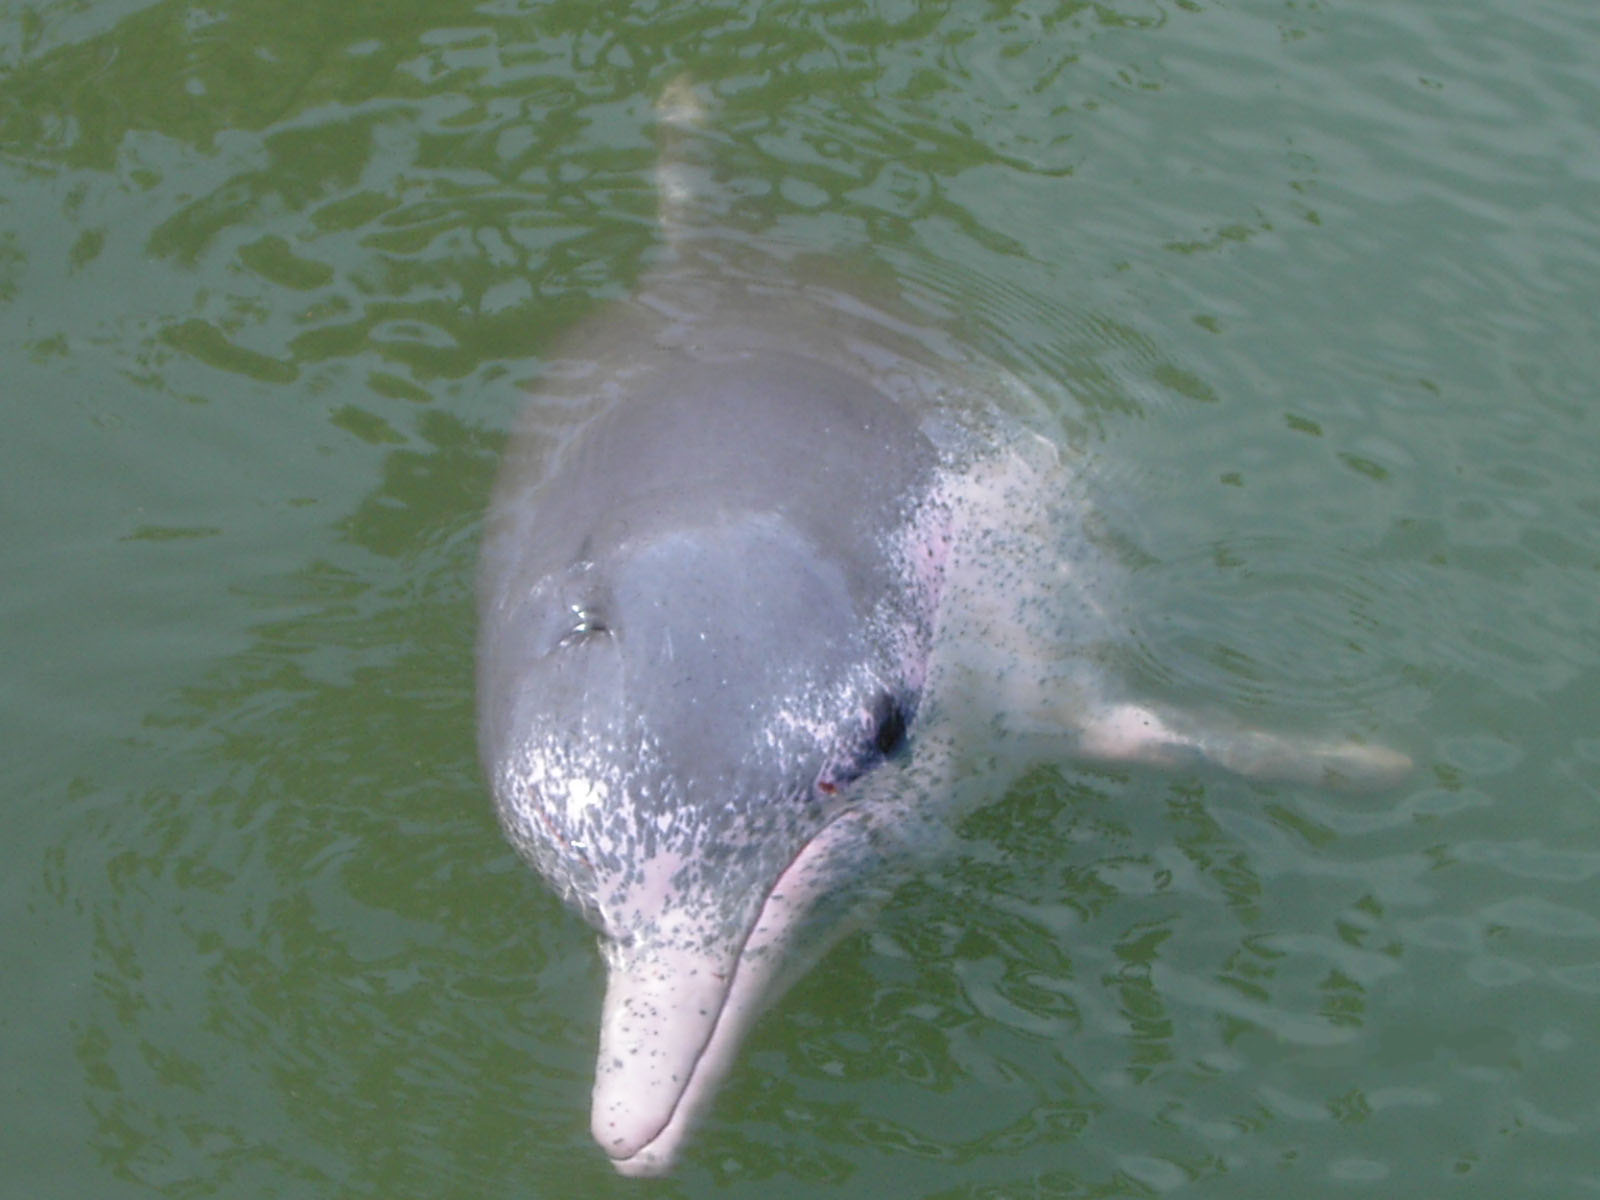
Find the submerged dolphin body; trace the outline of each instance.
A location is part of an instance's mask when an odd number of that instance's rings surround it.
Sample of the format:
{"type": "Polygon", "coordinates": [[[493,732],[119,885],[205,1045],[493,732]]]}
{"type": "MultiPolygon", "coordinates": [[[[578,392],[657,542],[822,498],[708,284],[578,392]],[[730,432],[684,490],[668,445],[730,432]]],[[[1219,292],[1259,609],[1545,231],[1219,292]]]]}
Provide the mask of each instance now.
{"type": "Polygon", "coordinates": [[[1255,776],[1315,782],[1381,783],[1409,766],[1397,753],[1350,743],[1311,745],[1255,732],[1220,733],[1102,695],[1082,651],[1104,634],[1092,558],[1077,522],[1076,488],[1042,405],[1001,371],[972,362],[936,334],[823,282],[802,283],[796,262],[690,220],[696,139],[677,92],[663,192],[673,258],[631,298],[581,327],[557,353],[508,455],[486,534],[480,590],[479,701],[481,751],[503,826],[515,847],[600,930],[607,971],[593,1107],[593,1134],[623,1174],[668,1171],[758,1013],[883,891],[949,815],[999,793],[1014,772],[1044,758],[1215,764],[1255,776]]]}

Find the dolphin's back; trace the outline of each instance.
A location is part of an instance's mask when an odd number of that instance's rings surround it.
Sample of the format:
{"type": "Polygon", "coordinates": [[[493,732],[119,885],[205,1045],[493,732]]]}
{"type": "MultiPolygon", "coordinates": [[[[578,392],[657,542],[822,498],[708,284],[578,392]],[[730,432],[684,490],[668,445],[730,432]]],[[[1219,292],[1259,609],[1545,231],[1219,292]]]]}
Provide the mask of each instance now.
{"type": "Polygon", "coordinates": [[[883,533],[897,527],[935,469],[935,449],[899,403],[834,365],[796,355],[766,351],[729,362],[705,362],[677,353],[644,377],[557,455],[526,533],[530,569],[542,571],[633,541],[736,514],[766,513],[788,523],[851,573],[855,584],[870,591],[884,586],[883,533]]]}

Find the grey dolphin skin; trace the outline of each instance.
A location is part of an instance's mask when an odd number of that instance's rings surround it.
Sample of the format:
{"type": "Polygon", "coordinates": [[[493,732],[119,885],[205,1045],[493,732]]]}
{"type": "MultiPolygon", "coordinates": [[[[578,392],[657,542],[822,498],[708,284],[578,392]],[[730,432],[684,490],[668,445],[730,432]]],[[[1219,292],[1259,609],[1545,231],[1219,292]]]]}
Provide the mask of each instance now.
{"type": "Polygon", "coordinates": [[[1358,743],[1311,744],[1242,729],[1227,733],[1104,695],[1083,651],[1106,629],[1070,466],[1045,406],[1003,371],[974,360],[945,337],[834,283],[790,253],[726,229],[698,203],[714,198],[701,169],[713,156],[690,90],[677,84],[664,102],[663,212],[669,257],[632,297],[583,324],[556,347],[506,461],[487,525],[480,582],[479,713],[481,752],[504,831],[517,849],[599,932],[607,970],[592,1114],[593,1134],[620,1173],[649,1176],[669,1171],[760,1011],[891,887],[957,813],[999,794],[1016,772],[1044,758],[1214,765],[1258,777],[1337,785],[1381,785],[1409,768],[1403,755],[1358,743]]]}

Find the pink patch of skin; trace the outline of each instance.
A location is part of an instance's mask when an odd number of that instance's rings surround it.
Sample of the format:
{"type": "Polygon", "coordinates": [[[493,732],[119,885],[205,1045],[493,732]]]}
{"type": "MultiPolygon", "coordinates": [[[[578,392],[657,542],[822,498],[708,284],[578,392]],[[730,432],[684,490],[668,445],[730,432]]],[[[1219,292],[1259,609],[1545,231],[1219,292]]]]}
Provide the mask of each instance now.
{"type": "Polygon", "coordinates": [[[857,808],[841,815],[812,839],[777,880],[744,941],[710,950],[691,941],[665,949],[613,955],[602,1016],[601,1048],[593,1098],[592,1133],[621,1175],[658,1176],[669,1172],[690,1133],[721,1087],[753,1022],[827,949],[859,923],[861,916],[818,929],[810,919],[820,902],[833,899],[840,882],[858,876],[876,853],[870,841],[891,814],[857,808]]]}

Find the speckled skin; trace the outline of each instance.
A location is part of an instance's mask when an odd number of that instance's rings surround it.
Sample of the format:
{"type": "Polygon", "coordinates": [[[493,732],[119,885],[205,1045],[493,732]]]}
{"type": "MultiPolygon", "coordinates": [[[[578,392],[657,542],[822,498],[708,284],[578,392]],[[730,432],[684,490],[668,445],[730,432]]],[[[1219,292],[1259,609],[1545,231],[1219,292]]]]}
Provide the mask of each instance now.
{"type": "MultiPolygon", "coordinates": [[[[1039,759],[1071,756],[1175,764],[1206,760],[1263,777],[1379,783],[1405,769],[1402,755],[1343,743],[1308,745],[1249,731],[1224,733],[1103,696],[1084,653],[1105,632],[1103,572],[1078,525],[1077,475],[1035,397],[940,334],[833,282],[831,271],[700,220],[692,236],[679,210],[670,258],[629,298],[580,326],[553,349],[506,462],[486,532],[480,588],[479,697],[481,752],[502,824],[517,850],[600,931],[608,973],[594,1095],[593,1134],[623,1174],[666,1172],[762,1007],[895,881],[897,869],[936,835],[940,819],[998,793],[1014,772],[1039,759]]],[[[667,178],[663,194],[681,199],[682,179],[667,178]]]]}

